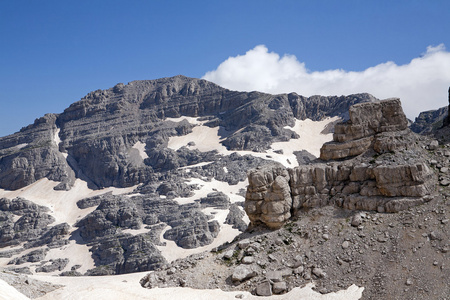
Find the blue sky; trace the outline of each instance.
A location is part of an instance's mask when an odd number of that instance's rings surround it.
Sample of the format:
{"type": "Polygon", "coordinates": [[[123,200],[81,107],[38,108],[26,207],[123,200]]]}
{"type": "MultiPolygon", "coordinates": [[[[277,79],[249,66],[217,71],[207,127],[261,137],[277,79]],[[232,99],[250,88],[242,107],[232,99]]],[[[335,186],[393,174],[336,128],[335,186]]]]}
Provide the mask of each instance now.
{"type": "Polygon", "coordinates": [[[141,0],[77,1],[42,1],[2,0],[0,9],[0,136],[10,134],[29,124],[46,113],[59,113],[92,90],[109,88],[120,82],[168,77],[180,74],[196,78],[204,77],[229,88],[248,90],[255,88],[269,92],[296,92],[300,94],[344,94],[354,92],[372,92],[376,97],[398,96],[409,101],[410,111],[405,110],[411,119],[417,111],[441,107],[447,104],[447,88],[450,84],[449,52],[444,47],[450,47],[450,1],[443,0],[417,1],[374,1],[320,1],[243,1],[145,1],[141,0]],[[411,99],[406,91],[411,86],[399,81],[414,82],[411,99]],[[224,80],[231,75],[245,80],[234,82],[224,80]],[[376,86],[383,85],[382,78],[396,85],[385,84],[383,91],[376,86]],[[429,94],[431,99],[416,98],[412,96],[429,94]],[[254,68],[243,69],[250,61],[254,68]],[[430,82],[421,86],[417,80],[430,82]],[[261,68],[268,73],[261,76],[261,68]],[[407,78],[411,74],[416,74],[414,78],[407,78]]]}

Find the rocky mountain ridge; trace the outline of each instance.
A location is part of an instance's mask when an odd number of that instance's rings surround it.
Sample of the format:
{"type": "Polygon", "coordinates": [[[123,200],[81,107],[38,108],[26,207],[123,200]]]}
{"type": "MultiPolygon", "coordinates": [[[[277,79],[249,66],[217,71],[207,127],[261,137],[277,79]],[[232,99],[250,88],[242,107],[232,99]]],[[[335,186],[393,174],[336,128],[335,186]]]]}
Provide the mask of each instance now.
{"type": "MultiPolygon", "coordinates": [[[[60,114],[48,114],[16,133],[0,139],[0,262],[6,271],[28,274],[44,273],[64,276],[107,275],[156,270],[141,281],[145,287],[182,286],[245,290],[259,295],[284,293],[295,287],[314,281],[322,293],[340,289],[355,283],[366,288],[365,299],[376,299],[403,292],[412,300],[416,294],[437,299],[446,293],[448,234],[448,140],[439,137],[440,142],[416,135],[406,128],[406,119],[398,110],[400,103],[396,100],[380,102],[368,94],[333,97],[314,96],[307,98],[294,93],[277,95],[229,91],[204,80],[176,76],[150,81],[137,81],[90,93],[60,114]],[[303,145],[317,142],[304,132],[316,128],[319,141],[334,141],[324,145],[321,159],[306,151],[303,145]],[[423,273],[434,282],[428,283],[419,278],[419,267],[414,261],[416,252],[425,257],[423,273]],[[200,249],[214,250],[178,260],[200,249]],[[391,113],[386,115],[382,107],[389,101],[391,113]],[[249,209],[249,200],[256,202],[254,214],[249,209]],[[402,283],[399,290],[385,278],[394,278],[394,284],[402,283]],[[264,224],[281,229],[273,232],[264,228],[264,224]],[[390,263],[397,274],[383,268],[390,263]],[[83,258],[68,255],[75,252],[84,254],[83,258]],[[336,125],[338,117],[349,121],[336,125]],[[429,243],[416,242],[423,236],[429,243]],[[369,209],[365,214],[354,210],[369,209]],[[290,150],[294,156],[284,156],[290,150]]],[[[450,136],[444,129],[440,136],[450,136]]]]}
{"type": "MultiPolygon", "coordinates": [[[[53,205],[45,205],[34,212],[10,209],[6,207],[21,207],[29,200],[18,198],[3,198],[2,221],[0,236],[1,257],[9,264],[8,268],[25,273],[46,272],[68,275],[106,275],[151,270],[162,266],[168,262],[162,251],[167,243],[173,242],[181,249],[193,249],[209,245],[227,230],[236,233],[246,230],[247,222],[243,208],[246,171],[261,165],[274,164],[272,154],[264,153],[275,142],[287,142],[301,137],[291,129],[298,120],[309,118],[318,121],[328,117],[346,117],[351,104],[376,100],[368,94],[334,97],[315,96],[307,98],[294,94],[271,95],[257,92],[250,93],[230,91],[204,80],[178,76],[150,81],[138,81],[117,85],[111,89],[94,91],[59,114],[48,114],[14,134],[0,139],[0,188],[5,189],[5,195],[47,180],[59,182],[53,189],[60,192],[60,200],[51,200],[64,206],[64,193],[79,189],[80,182],[86,182],[91,189],[101,191],[103,187],[132,188],[133,192],[117,195],[109,193],[77,200],[72,210],[79,213],[77,218],[55,222],[57,211],[53,205]],[[44,259],[56,250],[74,246],[74,242],[89,249],[95,267],[83,272],[70,257],[59,256],[54,264],[44,259]],[[192,135],[199,127],[204,131],[214,129],[219,141],[206,150],[201,150],[190,140],[180,147],[168,145],[176,138],[192,135]],[[233,192],[212,188],[200,197],[195,195],[214,182],[223,187],[237,186],[233,192]],[[219,145],[229,152],[221,154],[216,150],[219,145]]],[[[315,158],[309,153],[298,148],[297,159],[301,163],[315,158]]],[[[271,151],[275,155],[282,156],[283,150],[271,151]]],[[[324,128],[323,134],[329,134],[329,129],[324,128]]]]}
{"type": "MultiPolygon", "coordinates": [[[[170,136],[184,135],[192,131],[192,125],[187,122],[164,121],[168,118],[189,117],[201,117],[206,121],[205,126],[221,128],[222,143],[228,150],[245,150],[262,151],[268,148],[273,141],[284,141],[299,137],[284,126],[293,125],[295,119],[305,119],[320,120],[328,116],[346,116],[349,106],[356,103],[376,100],[371,95],[365,94],[337,97],[312,96],[308,98],[294,94],[271,95],[257,92],[250,93],[230,91],[205,80],[177,76],[149,81],[134,81],[126,85],[118,84],[109,90],[98,90],[90,93],[58,115],[50,114],[36,120],[34,124],[25,127],[19,132],[0,139],[0,188],[14,190],[28,185],[44,177],[61,182],[59,189],[70,189],[76,176],[85,179],[96,189],[109,186],[126,187],[155,180],[154,173],[161,169],[171,170],[181,166],[178,162],[178,155],[165,147],[170,136]],[[143,162],[131,148],[138,142],[144,143],[146,152],[152,159],[143,162]],[[155,159],[161,162],[155,166],[155,159]]],[[[183,164],[195,164],[194,160],[183,164]]]]}

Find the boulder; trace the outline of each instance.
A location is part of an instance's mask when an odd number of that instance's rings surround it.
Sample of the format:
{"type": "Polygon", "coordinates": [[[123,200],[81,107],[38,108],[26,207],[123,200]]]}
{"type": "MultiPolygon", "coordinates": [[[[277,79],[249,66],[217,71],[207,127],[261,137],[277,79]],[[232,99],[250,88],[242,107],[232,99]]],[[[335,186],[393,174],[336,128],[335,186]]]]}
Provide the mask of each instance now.
{"type": "Polygon", "coordinates": [[[257,275],[256,271],[250,266],[246,265],[238,265],[234,270],[232,276],[232,281],[235,282],[241,282],[248,279],[253,277],[257,275]]]}
{"type": "Polygon", "coordinates": [[[265,280],[257,285],[256,290],[256,295],[261,296],[272,296],[272,287],[269,281],[270,280],[265,280]]]}

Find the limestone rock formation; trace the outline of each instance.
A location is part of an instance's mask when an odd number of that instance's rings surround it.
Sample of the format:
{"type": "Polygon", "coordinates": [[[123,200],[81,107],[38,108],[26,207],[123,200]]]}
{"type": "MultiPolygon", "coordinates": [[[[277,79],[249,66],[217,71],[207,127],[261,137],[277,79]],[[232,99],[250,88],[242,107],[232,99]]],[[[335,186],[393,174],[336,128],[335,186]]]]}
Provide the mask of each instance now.
{"type": "Polygon", "coordinates": [[[26,186],[42,178],[46,178],[62,183],[55,189],[65,189],[72,185],[75,178],[75,174],[58,148],[54,140],[57,133],[57,127],[55,123],[58,115],[48,114],[43,117],[36,120],[33,124],[23,128],[18,133],[0,138],[0,187],[13,190],[26,186]]]}
{"type": "Polygon", "coordinates": [[[49,214],[49,208],[37,205],[29,201],[22,198],[16,198],[12,200],[0,198],[0,248],[8,246],[17,245],[24,242],[24,248],[30,248],[40,246],[46,244],[52,246],[61,242],[61,237],[68,233],[68,225],[65,223],[59,224],[52,227],[47,226],[56,220],[49,214]]]}
{"type": "Polygon", "coordinates": [[[303,207],[318,207],[332,204],[352,210],[373,210],[381,212],[396,212],[429,201],[435,189],[435,176],[423,157],[423,149],[417,145],[417,141],[414,135],[407,127],[407,121],[401,107],[399,99],[389,99],[380,102],[356,104],[349,109],[350,120],[336,125],[332,142],[324,144],[321,150],[321,159],[327,163],[319,162],[290,169],[282,167],[267,167],[249,171],[248,175],[249,183],[246,197],[245,210],[253,224],[263,223],[271,228],[278,228],[293,214],[303,207]]]}
{"type": "Polygon", "coordinates": [[[185,121],[173,121],[168,119],[184,116],[202,118],[205,126],[220,127],[224,146],[230,150],[244,150],[265,151],[273,142],[286,141],[292,138],[298,138],[297,134],[285,127],[294,125],[296,119],[321,120],[326,117],[338,116],[346,119],[349,106],[356,103],[374,101],[374,97],[368,94],[361,94],[337,97],[314,96],[307,98],[294,93],[277,95],[254,92],[250,93],[231,91],[204,80],[176,76],[171,78],[143,81],[134,81],[127,84],[119,84],[110,89],[91,92],[79,101],[72,104],[62,114],[49,114],[19,132],[0,139],[0,188],[14,190],[28,185],[44,177],[61,183],[56,189],[70,189],[76,176],[89,182],[91,189],[111,186],[126,187],[154,181],[155,173],[169,172],[181,167],[207,161],[217,160],[215,153],[203,153],[185,148],[176,151],[167,147],[169,137],[187,135],[195,125],[185,121]],[[138,142],[144,145],[143,151],[149,158],[143,158],[134,146],[138,142]]]}
{"type": "MultiPolygon", "coordinates": [[[[377,100],[367,93],[345,96],[314,96],[307,98],[294,93],[275,95],[257,92],[239,92],[226,89],[205,80],[176,76],[148,81],[134,81],[127,84],[118,84],[110,89],[93,91],[66,109],[60,114],[48,114],[16,133],[0,139],[0,189],[17,190],[41,180],[57,181],[56,190],[69,190],[81,180],[87,182],[90,189],[135,187],[134,191],[120,196],[109,193],[80,200],[77,204],[80,210],[91,208],[80,213],[78,218],[67,223],[56,224],[56,211],[39,207],[24,199],[9,200],[0,198],[0,248],[18,246],[0,252],[0,257],[19,258],[34,248],[57,248],[76,242],[88,244],[96,267],[86,273],[93,275],[123,273],[156,269],[167,262],[156,246],[164,246],[165,239],[173,241],[180,247],[190,249],[207,245],[214,241],[223,227],[222,216],[226,215],[224,223],[244,232],[248,222],[242,209],[244,190],[241,186],[232,192],[220,193],[227,185],[241,185],[247,178],[247,170],[273,162],[274,157],[260,153],[256,155],[222,152],[222,145],[229,150],[248,150],[264,153],[275,142],[283,142],[300,137],[290,129],[298,120],[310,119],[318,122],[327,117],[340,117],[347,120],[350,105],[377,100]],[[197,150],[195,143],[188,140],[180,147],[170,145],[174,141],[201,128],[216,133],[219,150],[197,150]],[[180,205],[177,198],[189,198],[204,185],[209,187],[209,183],[222,182],[206,196],[202,195],[185,205],[180,205]],[[216,213],[221,209],[229,210],[228,214],[216,213]]],[[[292,215],[288,172],[284,172],[285,178],[275,178],[265,198],[269,202],[256,206],[267,222],[276,226],[292,215]]],[[[308,162],[316,158],[305,151],[296,151],[297,161],[308,162]]],[[[41,270],[59,270],[62,261],[40,265],[41,270]]],[[[28,267],[23,272],[37,272],[36,266],[28,267]]],[[[63,272],[70,274],[67,264],[63,272]]]]}
{"type": "Polygon", "coordinates": [[[266,166],[249,172],[248,176],[249,184],[246,195],[245,210],[251,222],[254,223],[260,220],[269,226],[275,228],[280,226],[291,217],[290,211],[292,204],[292,200],[290,195],[289,180],[289,175],[286,169],[281,166],[276,167],[266,166]]]}
{"type": "MultiPolygon", "coordinates": [[[[369,149],[373,143],[378,143],[380,147],[378,152],[385,151],[391,151],[391,149],[384,149],[387,145],[377,138],[385,139],[386,137],[378,135],[381,133],[388,132],[398,132],[401,136],[405,135],[402,131],[407,129],[408,122],[403,112],[399,99],[391,99],[368,104],[356,104],[349,109],[350,119],[345,123],[336,124],[333,136],[334,143],[327,143],[321,149],[321,153],[320,158],[324,160],[348,158],[349,157],[358,155],[363,153],[369,149]]],[[[402,147],[407,146],[407,143],[400,145],[394,145],[397,147],[402,147]]],[[[389,141],[389,146],[394,141],[389,141]]]]}

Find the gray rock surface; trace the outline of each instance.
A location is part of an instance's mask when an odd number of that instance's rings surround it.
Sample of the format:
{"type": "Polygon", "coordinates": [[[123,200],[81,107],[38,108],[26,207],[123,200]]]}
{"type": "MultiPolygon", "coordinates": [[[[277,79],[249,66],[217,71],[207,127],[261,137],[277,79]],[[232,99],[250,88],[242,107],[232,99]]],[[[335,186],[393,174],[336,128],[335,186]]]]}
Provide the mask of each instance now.
{"type": "Polygon", "coordinates": [[[115,236],[103,239],[99,243],[95,243],[91,250],[97,268],[89,270],[86,275],[110,275],[153,270],[165,265],[166,261],[159,251],[148,237],[144,235],[138,235],[134,236],[115,236]]]}
{"type": "Polygon", "coordinates": [[[430,134],[437,129],[443,126],[448,115],[448,106],[436,110],[432,110],[424,112],[421,112],[414,122],[409,128],[416,133],[421,134],[430,134]]]}
{"type": "Polygon", "coordinates": [[[249,279],[257,275],[257,274],[254,269],[250,266],[244,265],[238,265],[234,270],[231,279],[235,282],[241,282],[245,280],[249,279]]]}
{"type": "Polygon", "coordinates": [[[257,285],[256,290],[256,295],[261,296],[272,296],[272,287],[270,282],[268,281],[270,280],[266,280],[257,285]]]}
{"type": "Polygon", "coordinates": [[[25,275],[21,274],[16,274],[8,271],[0,272],[0,278],[23,294],[31,299],[39,298],[50,292],[62,287],[62,285],[53,284],[48,282],[33,279],[25,275]]]}
{"type": "Polygon", "coordinates": [[[51,260],[50,259],[49,264],[45,264],[39,267],[37,267],[35,271],[38,272],[43,272],[47,273],[57,271],[55,270],[61,271],[64,269],[69,262],[69,259],[65,258],[65,259],[58,258],[58,259],[51,260]]]}
{"type": "Polygon", "coordinates": [[[49,208],[37,205],[23,198],[16,198],[12,200],[2,198],[0,201],[0,221],[2,225],[0,228],[0,248],[13,245],[17,245],[25,241],[24,248],[38,247],[46,244],[50,245],[61,241],[62,237],[68,233],[68,225],[64,223],[51,227],[48,225],[54,222],[54,218],[48,214],[49,208]]]}
{"type": "Polygon", "coordinates": [[[1,138],[0,139],[0,187],[6,189],[15,190],[28,185],[40,179],[45,178],[52,180],[62,182],[56,189],[62,189],[70,187],[73,183],[75,178],[73,170],[71,169],[63,155],[59,152],[58,147],[54,141],[57,128],[55,124],[58,115],[48,114],[43,117],[36,120],[33,124],[23,128],[17,133],[1,138]]]}
{"type": "MultiPolygon", "coordinates": [[[[321,153],[320,158],[325,160],[346,158],[359,155],[367,151],[371,146],[374,139],[378,140],[379,134],[389,132],[401,132],[407,129],[408,122],[403,112],[399,98],[380,101],[380,102],[356,104],[349,109],[350,120],[345,123],[336,124],[333,136],[333,142],[325,144],[321,149],[321,153]]],[[[390,151],[403,147],[407,149],[408,142],[398,143],[390,139],[381,143],[377,152],[390,151]],[[395,145],[395,149],[383,147],[387,142],[391,147],[395,145]]]]}
{"type": "MultiPolygon", "coordinates": [[[[447,297],[450,280],[444,265],[447,260],[449,232],[447,223],[449,188],[444,188],[441,194],[430,202],[404,210],[394,214],[389,214],[372,211],[364,212],[361,226],[355,227],[351,225],[351,218],[356,212],[333,206],[319,207],[299,211],[298,218],[291,219],[276,231],[261,227],[255,227],[238,236],[236,240],[219,248],[217,252],[206,252],[175,261],[141,279],[141,285],[147,288],[184,286],[199,289],[221,289],[227,291],[246,291],[257,295],[268,296],[278,292],[282,294],[290,291],[295,287],[302,287],[309,283],[314,283],[316,291],[324,294],[345,289],[353,284],[364,288],[363,298],[372,299],[402,298],[441,299],[447,297]],[[247,270],[251,266],[256,271],[257,275],[242,281],[233,281],[232,277],[237,268],[247,270]],[[247,257],[250,252],[255,262],[249,266],[242,261],[241,256],[247,257]],[[229,251],[233,253],[227,261],[221,256],[229,251]],[[322,238],[323,234],[329,235],[327,241],[322,238]],[[349,246],[342,247],[344,243],[349,246]]],[[[438,161],[444,160],[444,156],[431,154],[438,161]]]]}
{"type": "Polygon", "coordinates": [[[240,230],[238,231],[244,232],[247,228],[247,224],[244,222],[243,217],[245,216],[245,212],[239,208],[239,207],[236,203],[232,203],[229,209],[229,212],[225,220],[225,224],[228,224],[233,226],[231,227],[240,230]]]}
{"type": "Polygon", "coordinates": [[[213,192],[208,194],[207,193],[207,197],[201,198],[200,201],[200,205],[203,207],[213,207],[221,209],[228,209],[231,203],[229,197],[222,192],[213,192]]]}
{"type": "Polygon", "coordinates": [[[46,255],[49,250],[48,248],[42,248],[44,249],[40,249],[34,250],[25,255],[22,256],[14,259],[8,262],[10,263],[7,264],[12,264],[19,265],[28,262],[38,262],[44,259],[46,255]]]}
{"type": "Polygon", "coordinates": [[[13,190],[26,186],[44,177],[61,182],[57,189],[69,189],[73,184],[75,176],[88,181],[91,187],[98,188],[110,186],[127,187],[153,180],[154,172],[165,172],[213,158],[215,153],[203,153],[185,148],[175,151],[167,148],[168,137],[185,135],[192,131],[193,126],[186,121],[177,122],[165,121],[169,117],[191,116],[203,118],[210,127],[220,126],[224,145],[230,150],[266,150],[272,142],[285,141],[299,136],[284,126],[294,124],[295,118],[321,120],[326,117],[338,116],[346,118],[348,109],[352,104],[376,100],[372,96],[365,94],[336,97],[315,96],[307,98],[294,94],[271,95],[257,92],[246,93],[227,90],[204,80],[176,76],[148,81],[134,81],[127,84],[119,84],[110,89],[91,92],[79,101],[74,103],[60,114],[49,114],[39,119],[19,132],[0,139],[0,187],[13,190]],[[139,141],[146,145],[145,150],[149,158],[143,160],[133,145],[139,141]],[[55,136],[58,131],[61,142],[57,146],[55,136]],[[68,154],[67,160],[63,154],[68,154]]]}
{"type": "Polygon", "coordinates": [[[424,150],[418,144],[418,139],[407,127],[407,121],[398,99],[392,99],[374,103],[363,103],[350,107],[350,120],[345,123],[337,124],[334,135],[334,142],[324,144],[321,149],[321,160],[347,159],[343,161],[331,161],[325,164],[317,162],[290,169],[278,166],[274,167],[267,166],[248,172],[249,185],[246,193],[245,210],[252,224],[257,225],[262,223],[271,228],[280,228],[291,216],[291,212],[296,213],[302,208],[311,208],[332,204],[354,210],[376,210],[382,212],[397,212],[430,201],[435,190],[435,175],[423,158],[424,150]]]}
{"type": "MultiPolygon", "coordinates": [[[[228,207],[230,200],[222,193],[212,193],[192,204],[180,205],[175,200],[159,198],[155,195],[127,196],[117,196],[110,194],[105,194],[100,197],[89,198],[78,202],[78,206],[83,207],[99,204],[97,208],[77,223],[78,233],[83,240],[93,246],[91,250],[97,267],[89,271],[89,275],[100,275],[126,273],[150,270],[160,267],[166,263],[160,252],[154,245],[162,245],[159,236],[167,225],[171,227],[163,233],[165,239],[173,240],[180,247],[190,249],[210,244],[219,233],[220,227],[217,221],[212,220],[201,211],[202,207],[209,206],[220,208],[228,207]],[[126,229],[141,229],[142,226],[149,226],[150,232],[134,236],[121,233],[126,229]]],[[[239,225],[243,215],[234,215],[234,222],[239,225]]],[[[159,189],[164,193],[165,189],[159,189]]]]}

